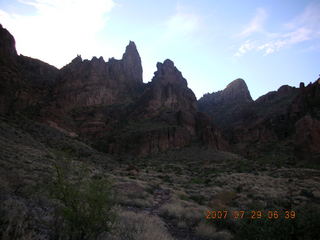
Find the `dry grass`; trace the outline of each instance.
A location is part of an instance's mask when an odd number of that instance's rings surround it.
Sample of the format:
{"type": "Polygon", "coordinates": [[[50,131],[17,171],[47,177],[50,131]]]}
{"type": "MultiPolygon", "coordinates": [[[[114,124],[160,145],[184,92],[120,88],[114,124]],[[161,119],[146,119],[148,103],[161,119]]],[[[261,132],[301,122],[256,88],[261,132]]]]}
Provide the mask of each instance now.
{"type": "Polygon", "coordinates": [[[136,213],[128,211],[119,211],[119,219],[115,227],[115,230],[111,236],[110,235],[105,239],[116,240],[151,240],[149,239],[156,240],[174,240],[168,232],[164,224],[159,217],[154,216],[141,213],[136,213]]]}
{"type": "Polygon", "coordinates": [[[37,234],[35,230],[33,229],[32,225],[34,225],[34,219],[30,215],[30,213],[28,209],[22,201],[12,199],[8,199],[1,203],[0,210],[0,239],[5,240],[9,240],[13,239],[18,240],[24,240],[41,239],[41,236],[37,234]]]}
{"type": "Polygon", "coordinates": [[[195,229],[195,234],[200,237],[209,238],[210,238],[216,233],[216,229],[214,225],[212,223],[208,223],[201,221],[197,226],[195,229]]]}
{"type": "Polygon", "coordinates": [[[218,240],[228,240],[232,239],[232,234],[231,234],[227,231],[217,231],[216,227],[212,224],[214,223],[210,223],[202,221],[201,220],[195,229],[195,235],[202,238],[218,240]]]}
{"type": "Polygon", "coordinates": [[[129,180],[130,181],[120,182],[122,183],[117,183],[115,187],[118,193],[118,199],[120,204],[125,205],[138,207],[142,208],[147,207],[151,207],[153,203],[153,196],[149,193],[146,190],[148,186],[142,182],[141,181],[137,181],[129,180]]]}
{"type": "Polygon", "coordinates": [[[228,191],[222,191],[220,192],[214,196],[213,197],[209,204],[209,205],[212,209],[221,210],[226,209],[233,200],[237,197],[237,193],[236,192],[228,191]]]}
{"type": "Polygon", "coordinates": [[[161,206],[159,210],[160,210],[160,215],[166,217],[178,219],[179,221],[183,221],[187,223],[188,225],[192,225],[200,221],[200,220],[205,218],[205,214],[208,209],[207,207],[203,206],[190,202],[178,199],[175,195],[168,203],[167,203],[161,206]]]}

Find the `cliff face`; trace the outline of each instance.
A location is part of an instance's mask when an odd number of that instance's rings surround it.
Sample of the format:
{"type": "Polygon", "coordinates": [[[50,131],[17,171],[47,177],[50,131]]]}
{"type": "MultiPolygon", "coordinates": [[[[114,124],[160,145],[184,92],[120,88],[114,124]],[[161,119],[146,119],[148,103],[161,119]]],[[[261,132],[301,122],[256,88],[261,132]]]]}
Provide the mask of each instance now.
{"type": "Polygon", "coordinates": [[[156,115],[165,110],[176,111],[184,111],[189,112],[193,114],[197,111],[196,106],[196,98],[192,90],[187,87],[187,81],[183,77],[180,71],[178,71],[174,64],[171,60],[167,59],[162,63],[157,63],[157,69],[151,83],[149,83],[141,97],[136,111],[140,113],[145,113],[146,116],[156,115]]]}
{"type": "Polygon", "coordinates": [[[98,58],[94,57],[91,61],[84,60],[78,55],[72,62],[61,69],[59,76],[59,80],[54,89],[54,93],[56,101],[57,107],[67,111],[77,108],[94,106],[99,105],[106,105],[119,104],[132,101],[136,96],[138,91],[142,86],[142,70],[141,61],[134,42],[130,42],[121,60],[111,59],[106,63],[102,57],[98,58]]]}
{"type": "Polygon", "coordinates": [[[320,117],[319,111],[320,101],[319,85],[318,81],[305,87],[304,84],[300,84],[300,88],[296,88],[285,85],[281,87],[276,91],[270,92],[262,96],[255,101],[252,100],[244,82],[236,80],[227,86],[225,90],[216,93],[208,94],[199,100],[199,106],[200,110],[211,115],[218,126],[224,129],[223,132],[231,144],[234,151],[240,152],[247,157],[256,157],[260,155],[264,155],[268,152],[278,156],[285,152],[290,159],[298,157],[299,159],[306,158],[319,158],[319,152],[316,147],[318,143],[318,121],[320,117]]]}
{"type": "Polygon", "coordinates": [[[253,101],[247,86],[244,80],[242,79],[236,79],[227,85],[227,86],[224,90],[216,92],[205,94],[200,100],[199,98],[199,103],[200,107],[209,107],[211,106],[206,106],[206,104],[210,104],[212,105],[216,104],[243,103],[249,103],[253,101]]]}
{"type": "Polygon", "coordinates": [[[198,101],[181,73],[169,59],[157,64],[157,69],[151,82],[145,84],[142,80],[142,69],[140,56],[134,42],[130,41],[121,60],[111,58],[106,63],[102,57],[84,60],[79,56],[60,70],[39,60],[17,54],[13,36],[0,25],[0,114],[4,115],[20,113],[35,120],[44,122],[62,132],[85,139],[100,149],[111,153],[150,154],[173,148],[180,148],[195,143],[221,150],[231,149],[249,157],[270,152],[279,147],[302,158],[319,159],[318,134],[320,115],[320,80],[305,87],[302,83],[300,88],[294,88],[286,85],[253,101],[245,81],[241,79],[237,79],[228,85],[222,92],[207,94],[198,101]]]}
{"type": "Polygon", "coordinates": [[[18,86],[18,82],[19,76],[18,71],[16,68],[16,62],[17,54],[15,48],[15,43],[14,39],[10,33],[0,25],[0,69],[1,73],[0,78],[0,113],[7,113],[11,107],[14,101],[15,97],[15,90],[18,86]]]}
{"type": "Polygon", "coordinates": [[[143,83],[141,60],[134,42],[130,41],[121,60],[111,58],[106,63],[102,57],[84,61],[79,55],[63,68],[59,70],[41,61],[16,54],[14,39],[10,33],[1,27],[0,31],[1,81],[0,110],[2,114],[14,113],[18,112],[36,120],[46,123],[62,132],[71,136],[77,136],[87,140],[101,150],[113,153],[149,154],[173,148],[180,148],[195,142],[218,149],[226,149],[228,145],[212,122],[209,117],[198,113],[195,95],[187,86],[187,82],[171,60],[166,60],[162,63],[157,63],[157,70],[151,82],[147,84],[143,83]]]}
{"type": "Polygon", "coordinates": [[[50,89],[53,85],[57,77],[58,71],[56,68],[38,60],[30,58],[17,54],[15,47],[15,41],[12,35],[0,25],[0,106],[0,114],[11,114],[23,111],[28,115],[39,116],[41,108],[45,106],[48,100],[50,89]]]}
{"type": "Polygon", "coordinates": [[[15,40],[13,36],[9,33],[7,29],[3,28],[1,24],[0,25],[0,40],[1,38],[0,47],[0,59],[1,64],[5,63],[6,62],[13,62],[16,60],[17,56],[17,54],[15,46],[15,40]]]}
{"type": "Polygon", "coordinates": [[[115,153],[132,152],[143,155],[151,153],[157,153],[172,148],[179,148],[190,145],[194,140],[204,145],[210,146],[216,149],[226,150],[228,145],[221,135],[218,129],[213,125],[208,116],[203,116],[197,112],[196,99],[194,93],[187,86],[187,82],[171,60],[166,60],[162,63],[158,63],[156,72],[151,82],[146,85],[143,92],[136,102],[126,107],[124,111],[125,118],[118,117],[119,121],[113,123],[112,131],[101,137],[99,144],[103,148],[107,148],[109,152],[115,153]]]}
{"type": "Polygon", "coordinates": [[[246,84],[243,79],[237,79],[232,82],[222,91],[216,92],[209,94],[205,94],[198,102],[199,110],[208,114],[213,117],[214,122],[221,127],[228,127],[242,117],[243,111],[249,104],[253,102],[250,93],[246,84]]]}

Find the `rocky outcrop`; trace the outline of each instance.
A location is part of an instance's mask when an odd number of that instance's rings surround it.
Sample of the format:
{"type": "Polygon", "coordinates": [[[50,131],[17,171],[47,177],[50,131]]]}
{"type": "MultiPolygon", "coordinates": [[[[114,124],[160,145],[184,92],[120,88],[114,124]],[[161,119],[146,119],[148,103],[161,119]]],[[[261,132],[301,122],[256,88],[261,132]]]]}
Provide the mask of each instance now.
{"type": "Polygon", "coordinates": [[[215,94],[215,102],[219,103],[220,102],[234,102],[241,103],[252,102],[252,99],[250,93],[246,84],[244,80],[239,78],[233,81],[229,84],[227,86],[224,90],[215,94]]]}
{"type": "Polygon", "coordinates": [[[197,112],[197,104],[195,94],[187,87],[187,82],[171,60],[166,60],[162,63],[157,63],[157,70],[151,82],[144,85],[142,78],[142,69],[140,57],[134,42],[130,41],[121,60],[117,60],[113,58],[106,62],[102,57],[98,58],[94,57],[90,60],[83,60],[79,55],[68,64],[59,70],[39,60],[17,54],[15,48],[15,40],[9,32],[1,27],[0,32],[0,69],[1,73],[0,78],[0,113],[5,114],[18,112],[40,121],[68,135],[85,139],[91,142],[100,149],[112,153],[149,154],[173,148],[180,148],[196,142],[210,146],[217,149],[224,148],[226,145],[221,135],[210,119],[204,115],[197,112]]]}
{"type": "MultiPolygon", "coordinates": [[[[299,89],[287,85],[283,85],[276,91],[272,91],[260,97],[256,100],[254,104],[257,105],[258,108],[263,106],[264,105],[272,105],[276,102],[280,104],[284,103],[285,102],[287,103],[292,101],[294,97],[298,94],[299,90],[299,89]]],[[[275,107],[278,109],[281,107],[279,105],[275,107]]]]}
{"type": "Polygon", "coordinates": [[[0,62],[1,66],[2,64],[10,62],[15,61],[17,54],[15,46],[15,40],[13,36],[11,35],[7,29],[3,28],[1,24],[0,25],[0,62]]]}
{"type": "Polygon", "coordinates": [[[200,112],[198,112],[196,116],[196,126],[197,134],[203,145],[211,146],[214,149],[225,151],[230,150],[230,146],[224,136],[222,136],[222,132],[214,125],[212,119],[207,115],[200,112]]]}
{"type": "Polygon", "coordinates": [[[0,78],[0,114],[8,113],[12,106],[14,102],[15,96],[15,89],[17,89],[19,85],[19,75],[18,70],[16,66],[16,61],[17,55],[15,47],[15,41],[12,35],[0,24],[0,73],[1,71],[0,78]]]}
{"type": "Polygon", "coordinates": [[[213,124],[210,118],[204,114],[197,112],[196,99],[194,93],[187,87],[187,82],[183,77],[181,73],[174,65],[172,61],[167,59],[162,63],[157,63],[157,70],[151,82],[147,84],[142,94],[136,103],[126,109],[126,119],[125,123],[114,122],[111,133],[101,138],[99,145],[107,149],[112,153],[119,153],[131,152],[135,154],[143,155],[160,152],[168,149],[185,147],[195,141],[211,147],[215,149],[227,149],[228,145],[221,135],[219,131],[213,124]]]}
{"type": "MultiPolygon", "coordinates": [[[[143,156],[156,153],[162,152],[169,149],[177,149],[181,148],[190,144],[192,138],[190,134],[183,127],[166,125],[168,126],[159,127],[161,128],[156,127],[153,129],[139,129],[128,134],[119,135],[117,139],[113,142],[109,140],[107,147],[107,151],[114,154],[127,153],[143,156]]],[[[160,126],[165,124],[159,123],[160,126]]]]}
{"type": "Polygon", "coordinates": [[[318,80],[311,84],[311,82],[308,86],[301,88],[298,94],[291,103],[289,111],[290,113],[290,118],[297,120],[304,116],[308,114],[314,118],[319,119],[320,119],[320,77],[318,80]]]}
{"type": "Polygon", "coordinates": [[[249,99],[242,81],[238,81],[237,84],[232,83],[224,90],[217,93],[209,94],[199,100],[199,105],[201,110],[208,113],[213,117],[216,124],[224,129],[223,133],[227,138],[231,144],[234,150],[248,157],[252,157],[256,158],[260,156],[272,153],[273,156],[282,156],[283,158],[294,159],[292,158],[306,159],[305,156],[309,159],[319,156],[316,150],[317,146],[317,122],[320,118],[320,86],[318,82],[304,86],[304,84],[300,84],[300,88],[291,87],[287,85],[282,86],[276,91],[270,92],[253,101],[249,99]],[[234,93],[237,89],[243,89],[238,92],[234,93]]]}
{"type": "Polygon", "coordinates": [[[253,102],[250,93],[246,84],[243,79],[237,79],[227,85],[227,86],[224,90],[216,92],[210,94],[206,94],[198,100],[199,111],[207,113],[214,119],[215,124],[223,128],[228,127],[238,120],[242,118],[248,105],[253,102]]]}
{"type": "Polygon", "coordinates": [[[135,83],[139,85],[140,84],[142,83],[142,72],[143,72],[141,63],[141,59],[136,47],[135,43],[131,40],[126,48],[126,49],[122,59],[123,68],[123,72],[126,76],[127,79],[130,79],[130,81],[135,83]]]}
{"type": "Polygon", "coordinates": [[[81,56],[77,56],[72,62],[61,69],[59,82],[55,87],[54,91],[57,107],[67,111],[77,108],[101,105],[105,105],[120,104],[133,101],[139,92],[139,88],[143,86],[142,79],[142,69],[140,57],[134,43],[130,42],[121,60],[111,59],[106,63],[102,57],[99,58],[93,57],[91,61],[86,60],[82,60],[81,56]]]}
{"type": "Polygon", "coordinates": [[[311,117],[310,115],[306,115],[295,123],[295,142],[294,140],[295,147],[295,151],[298,156],[303,159],[307,159],[308,161],[313,160],[317,161],[318,164],[320,160],[320,121],[311,117]]]}
{"type": "Polygon", "coordinates": [[[247,86],[244,80],[239,78],[233,81],[227,85],[227,86],[224,90],[216,92],[209,94],[209,93],[204,95],[199,101],[200,108],[202,105],[209,104],[218,104],[239,103],[249,103],[253,101],[247,86]]]}
{"type": "Polygon", "coordinates": [[[41,110],[48,102],[50,87],[54,84],[57,77],[58,71],[56,68],[39,60],[26,57],[22,55],[18,56],[15,47],[15,41],[12,35],[0,25],[0,103],[0,114],[11,114],[17,112],[27,114],[28,116],[35,117],[39,116],[41,110]]]}
{"type": "Polygon", "coordinates": [[[157,63],[157,69],[151,83],[149,83],[144,92],[137,105],[136,113],[143,114],[147,117],[151,117],[157,115],[161,112],[168,110],[177,112],[178,111],[183,111],[192,113],[192,114],[196,112],[196,98],[193,92],[187,87],[187,81],[183,77],[180,71],[176,68],[171,60],[167,59],[162,63],[157,63]]]}

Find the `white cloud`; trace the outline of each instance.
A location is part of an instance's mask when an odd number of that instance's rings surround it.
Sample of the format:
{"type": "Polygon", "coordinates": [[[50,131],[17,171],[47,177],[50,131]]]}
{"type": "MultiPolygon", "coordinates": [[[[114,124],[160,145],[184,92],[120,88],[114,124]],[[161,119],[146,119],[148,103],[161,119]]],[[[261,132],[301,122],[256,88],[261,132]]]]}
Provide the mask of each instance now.
{"type": "Polygon", "coordinates": [[[234,56],[239,57],[243,55],[249,51],[250,51],[256,47],[254,43],[248,40],[240,46],[238,50],[234,55],[234,56]]]}
{"type": "Polygon", "coordinates": [[[258,8],[254,16],[250,22],[243,30],[240,34],[237,35],[240,37],[246,37],[256,32],[262,32],[263,30],[263,26],[268,15],[267,14],[266,10],[262,8],[258,8]]]}
{"type": "Polygon", "coordinates": [[[176,10],[175,14],[169,17],[165,24],[166,30],[164,35],[164,39],[171,39],[175,37],[185,37],[193,33],[198,29],[200,22],[200,17],[196,14],[193,12],[189,10],[189,11],[184,7],[183,6],[178,4],[176,8],[176,10]]]}
{"type": "MultiPolygon", "coordinates": [[[[94,55],[101,54],[101,45],[98,40],[97,35],[103,28],[107,20],[107,14],[115,5],[113,0],[93,0],[89,1],[83,0],[20,0],[21,3],[33,6],[36,10],[36,14],[31,16],[29,15],[21,15],[13,14],[0,10],[0,20],[3,26],[9,30],[14,36],[16,40],[17,49],[19,53],[37,58],[59,67],[63,66],[79,53],[86,58],[90,58],[94,55]]],[[[110,49],[104,48],[104,51],[113,51],[110,49]]]]}
{"type": "Polygon", "coordinates": [[[291,47],[295,45],[303,42],[315,40],[320,39],[320,3],[313,2],[308,5],[301,14],[297,16],[289,22],[283,25],[286,27],[286,31],[275,33],[271,33],[263,32],[263,38],[256,40],[254,45],[252,44],[248,48],[248,39],[242,44],[240,46],[235,54],[237,57],[241,56],[250,51],[262,51],[264,56],[280,51],[282,49],[291,47]]]}

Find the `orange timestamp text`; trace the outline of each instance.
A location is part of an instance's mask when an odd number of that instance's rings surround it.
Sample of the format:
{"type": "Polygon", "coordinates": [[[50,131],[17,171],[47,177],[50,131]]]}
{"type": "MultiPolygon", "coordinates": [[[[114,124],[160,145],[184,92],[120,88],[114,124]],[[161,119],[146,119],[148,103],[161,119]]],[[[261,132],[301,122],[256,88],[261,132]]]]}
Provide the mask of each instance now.
{"type": "Polygon", "coordinates": [[[209,220],[215,220],[231,218],[234,219],[243,219],[247,218],[254,219],[284,219],[288,219],[288,220],[297,218],[296,217],[296,212],[292,210],[266,210],[248,210],[244,211],[240,210],[238,211],[218,210],[214,210],[210,211],[208,209],[205,213],[205,218],[209,220]]]}

